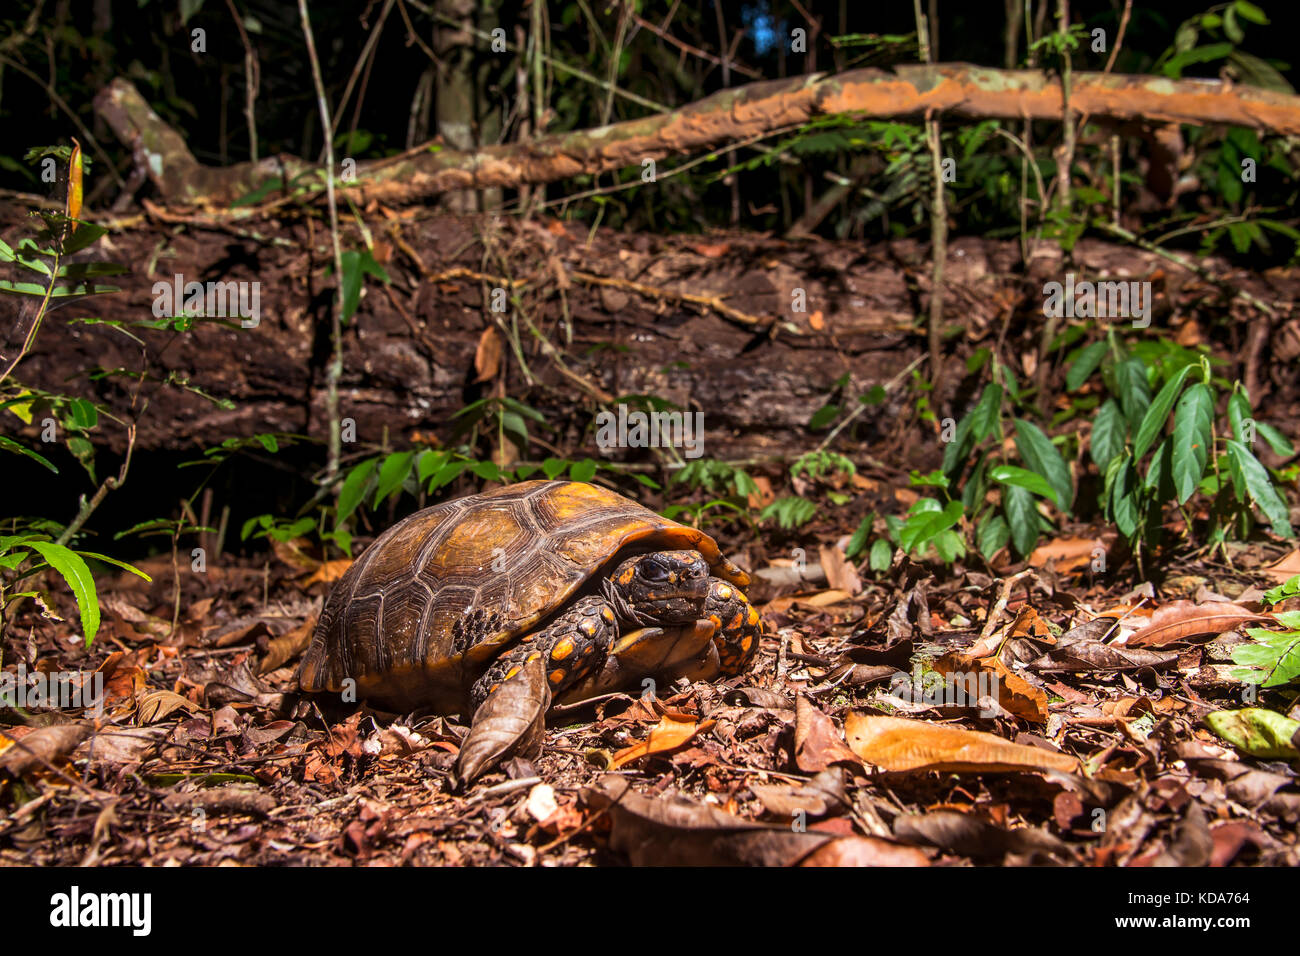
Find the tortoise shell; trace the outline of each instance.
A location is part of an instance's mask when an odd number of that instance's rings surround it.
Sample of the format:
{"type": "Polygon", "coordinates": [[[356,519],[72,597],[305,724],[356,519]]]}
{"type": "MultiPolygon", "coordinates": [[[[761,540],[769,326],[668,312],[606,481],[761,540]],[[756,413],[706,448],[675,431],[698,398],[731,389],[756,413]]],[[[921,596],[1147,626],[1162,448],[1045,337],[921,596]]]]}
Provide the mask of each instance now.
{"type": "Polygon", "coordinates": [[[501,650],[564,608],[585,583],[630,554],[656,550],[695,549],[707,560],[713,574],[744,588],[749,576],[722,556],[715,541],[705,533],[670,520],[610,490],[578,481],[529,481],[442,503],[410,515],[382,534],[341,577],[328,597],[300,669],[300,686],[307,691],[340,691],[351,677],[357,695],[394,712],[425,706],[448,712],[463,708],[470,685],[501,650]]]}

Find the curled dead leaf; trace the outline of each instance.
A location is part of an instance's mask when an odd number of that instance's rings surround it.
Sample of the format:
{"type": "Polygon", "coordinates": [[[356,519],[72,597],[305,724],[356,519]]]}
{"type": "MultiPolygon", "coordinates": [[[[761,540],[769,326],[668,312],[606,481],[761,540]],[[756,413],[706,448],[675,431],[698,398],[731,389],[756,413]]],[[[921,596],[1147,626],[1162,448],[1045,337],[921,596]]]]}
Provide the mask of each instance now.
{"type": "Polygon", "coordinates": [[[514,754],[529,756],[539,752],[544,732],[544,715],[550,705],[551,695],[541,658],[527,663],[518,675],[503,682],[496,692],[489,695],[475,713],[471,730],[460,750],[457,761],[457,777],[462,784],[468,784],[497,765],[505,757],[514,754]]]}

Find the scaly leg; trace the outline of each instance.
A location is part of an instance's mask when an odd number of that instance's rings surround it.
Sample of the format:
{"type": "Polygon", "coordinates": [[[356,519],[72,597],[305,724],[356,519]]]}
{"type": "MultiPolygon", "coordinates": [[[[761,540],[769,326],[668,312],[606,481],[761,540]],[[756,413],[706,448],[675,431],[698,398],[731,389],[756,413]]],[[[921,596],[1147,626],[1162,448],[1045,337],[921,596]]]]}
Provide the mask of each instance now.
{"type": "Polygon", "coordinates": [[[711,580],[709,593],[705,606],[705,618],[716,627],[713,640],[718,652],[721,672],[728,676],[740,675],[748,666],[757,652],[761,635],[760,615],[742,592],[733,585],[716,578],[711,580]]]}
{"type": "Polygon", "coordinates": [[[543,658],[545,671],[552,695],[556,695],[601,667],[617,636],[614,611],[603,597],[591,596],[578,600],[571,609],[558,617],[542,630],[524,636],[517,645],[501,655],[475,683],[471,690],[471,701],[474,711],[503,682],[517,675],[528,661],[543,658]]]}

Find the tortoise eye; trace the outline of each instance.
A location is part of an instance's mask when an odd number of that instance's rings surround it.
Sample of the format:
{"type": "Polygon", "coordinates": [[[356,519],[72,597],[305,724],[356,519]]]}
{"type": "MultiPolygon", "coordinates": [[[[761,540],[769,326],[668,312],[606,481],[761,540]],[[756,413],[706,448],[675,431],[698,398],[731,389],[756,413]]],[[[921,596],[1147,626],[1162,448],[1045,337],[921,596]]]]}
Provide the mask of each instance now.
{"type": "Polygon", "coordinates": [[[655,583],[661,583],[669,580],[670,570],[658,561],[651,560],[643,563],[642,567],[643,575],[647,581],[655,583]]]}

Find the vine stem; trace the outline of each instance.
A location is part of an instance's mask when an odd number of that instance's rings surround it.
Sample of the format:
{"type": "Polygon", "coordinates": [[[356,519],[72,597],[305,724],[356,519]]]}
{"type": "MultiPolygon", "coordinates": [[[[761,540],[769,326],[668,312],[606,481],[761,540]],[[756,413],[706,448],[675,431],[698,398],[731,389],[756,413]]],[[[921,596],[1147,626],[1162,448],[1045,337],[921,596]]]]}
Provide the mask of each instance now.
{"type": "Polygon", "coordinates": [[[335,307],[331,316],[331,360],[326,373],[326,413],[328,420],[328,464],[324,481],[326,488],[333,483],[339,474],[341,455],[341,422],[339,416],[339,386],[343,367],[341,331],[344,292],[337,201],[334,182],[334,152],[330,132],[333,128],[313,36],[306,0],[298,0],[299,13],[306,42],[320,112],[325,143],[327,200],[330,217],[330,226],[337,292],[335,307]]]}

